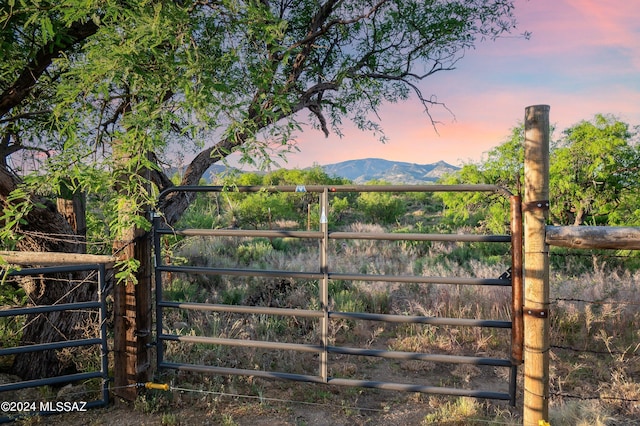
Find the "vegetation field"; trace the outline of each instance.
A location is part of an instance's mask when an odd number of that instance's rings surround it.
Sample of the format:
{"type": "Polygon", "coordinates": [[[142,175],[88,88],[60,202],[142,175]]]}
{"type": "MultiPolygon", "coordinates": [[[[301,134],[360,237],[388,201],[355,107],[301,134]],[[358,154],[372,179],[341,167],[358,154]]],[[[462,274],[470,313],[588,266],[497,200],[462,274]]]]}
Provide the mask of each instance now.
{"type": "MultiPolygon", "coordinates": [[[[551,424],[635,424],[640,413],[639,352],[640,296],[636,295],[640,277],[634,258],[625,253],[553,250],[551,254],[551,343],[551,424]]],[[[155,413],[164,424],[181,424],[186,406],[214,424],[247,424],[276,419],[282,424],[519,424],[522,407],[522,371],[519,375],[516,407],[498,401],[280,381],[250,376],[209,376],[186,372],[160,371],[156,380],[172,384],[173,392],[152,391],[142,396],[134,408],[145,413],[155,413]]],[[[499,278],[510,266],[510,246],[503,243],[409,242],[356,240],[332,240],[328,261],[332,272],[369,274],[499,278]]],[[[334,311],[510,320],[510,288],[437,284],[331,280],[329,287],[329,310],[334,311]]],[[[463,327],[397,324],[341,319],[330,322],[329,335],[331,345],[410,352],[510,358],[510,330],[463,327]]],[[[317,271],[320,265],[318,240],[287,238],[211,237],[171,238],[166,241],[166,261],[171,264],[203,267],[317,271]]],[[[181,223],[181,227],[300,230],[317,229],[320,214],[313,194],[242,194],[232,193],[201,194],[181,223]]],[[[164,275],[164,299],[185,302],[309,309],[320,309],[319,283],[315,280],[173,273],[164,275]]],[[[442,215],[443,205],[438,195],[366,193],[333,198],[328,216],[332,230],[377,233],[479,232],[478,228],[454,229],[442,215]]],[[[386,381],[507,392],[509,369],[413,360],[391,360],[343,355],[329,356],[329,374],[333,377],[386,381]]],[[[164,332],[187,336],[205,336],[312,344],[319,343],[320,326],[317,319],[264,315],[248,315],[165,309],[164,332]]],[[[173,362],[316,375],[318,370],[318,355],[291,351],[169,342],[164,352],[167,360],[173,362]]]]}
{"type": "MultiPolygon", "coordinates": [[[[48,422],[110,424],[114,418],[123,424],[461,424],[520,424],[523,396],[521,367],[517,376],[517,396],[515,408],[504,401],[283,381],[245,375],[211,375],[160,369],[153,380],[170,385],[171,391],[147,390],[131,405],[123,403],[87,413],[28,419],[26,423],[48,422]]],[[[640,279],[636,258],[626,253],[553,250],[551,254],[551,424],[632,425],[640,416],[640,298],[637,291],[640,279]]],[[[498,278],[509,269],[511,256],[509,243],[347,240],[330,240],[327,262],[334,273],[444,277],[498,278]]],[[[510,320],[511,287],[370,281],[330,280],[328,290],[330,311],[409,315],[454,318],[510,320]]],[[[329,324],[329,343],[336,346],[510,359],[511,333],[506,329],[391,323],[338,318],[329,324]]],[[[319,271],[319,241],[305,238],[207,237],[168,237],[163,238],[164,260],[170,265],[260,270],[319,271]]],[[[442,199],[434,193],[370,193],[333,195],[327,214],[330,230],[363,233],[487,233],[482,227],[456,227],[444,214],[442,199]]],[[[177,228],[215,228],[299,230],[319,229],[318,195],[307,193],[240,193],[229,191],[199,194],[177,228]]],[[[174,272],[163,274],[163,299],[171,301],[320,310],[319,280],[174,272]]],[[[388,360],[333,353],[328,360],[328,374],[334,377],[508,392],[509,368],[401,359],[388,360]]],[[[321,330],[317,318],[200,311],[165,308],[162,332],[184,336],[202,336],[311,344],[319,344],[321,330]]],[[[166,342],[165,359],[171,362],[316,375],[320,364],[316,353],[193,343],[166,342]]],[[[2,322],[3,347],[19,340],[20,324],[2,322]]],[[[267,176],[276,184],[288,184],[286,172],[267,176]]],[[[90,355],[72,357],[79,371],[90,355]]],[[[317,183],[341,184],[319,173],[317,183]]],[[[55,390],[44,391],[37,398],[55,398],[55,390]]],[[[76,389],[79,395],[88,395],[92,385],[76,389]]],[[[248,175],[241,178],[253,182],[259,177],[248,175]]]]}

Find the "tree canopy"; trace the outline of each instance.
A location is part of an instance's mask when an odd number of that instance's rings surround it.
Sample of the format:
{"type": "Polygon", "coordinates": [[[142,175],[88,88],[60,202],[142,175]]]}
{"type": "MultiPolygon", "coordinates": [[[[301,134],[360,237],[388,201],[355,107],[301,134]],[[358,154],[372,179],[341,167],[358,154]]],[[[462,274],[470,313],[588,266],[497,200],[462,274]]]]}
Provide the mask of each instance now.
{"type": "MultiPolygon", "coordinates": [[[[557,225],[617,225],[638,226],[640,222],[640,204],[637,199],[640,187],[637,177],[640,167],[640,145],[638,141],[639,133],[628,124],[611,115],[598,114],[590,120],[584,120],[563,131],[560,137],[550,146],[550,220],[557,225]]],[[[478,184],[496,184],[504,186],[516,194],[522,195],[523,185],[524,130],[522,126],[513,127],[510,137],[507,141],[488,152],[484,160],[475,164],[467,164],[460,170],[444,178],[442,183],[453,184],[469,183],[478,184]]],[[[497,232],[503,232],[509,220],[507,210],[483,194],[450,193],[441,195],[446,206],[446,216],[454,226],[470,222],[497,232]]]]}
{"type": "MultiPolygon", "coordinates": [[[[514,30],[513,2],[500,0],[336,0],[318,1],[164,0],[128,2],[120,0],[8,0],[0,5],[0,43],[4,57],[0,64],[0,166],[2,176],[0,191],[4,199],[31,173],[42,177],[35,186],[44,194],[58,194],[62,188],[93,193],[119,188],[110,206],[117,210],[126,201],[134,212],[153,199],[146,182],[151,180],[160,191],[173,184],[161,168],[181,154],[189,161],[180,184],[197,184],[209,166],[239,149],[245,162],[262,162],[295,147],[294,134],[307,122],[325,133],[338,132],[348,119],[362,129],[383,133],[375,113],[383,102],[397,102],[413,95],[419,99],[428,117],[432,108],[444,105],[434,96],[423,93],[422,81],[437,72],[454,69],[467,50],[482,40],[495,38],[514,30]]],[[[181,193],[168,198],[161,210],[169,223],[175,223],[189,203],[189,197],[181,193]]],[[[124,222],[113,226],[126,226],[132,216],[125,215],[124,222]]]]}

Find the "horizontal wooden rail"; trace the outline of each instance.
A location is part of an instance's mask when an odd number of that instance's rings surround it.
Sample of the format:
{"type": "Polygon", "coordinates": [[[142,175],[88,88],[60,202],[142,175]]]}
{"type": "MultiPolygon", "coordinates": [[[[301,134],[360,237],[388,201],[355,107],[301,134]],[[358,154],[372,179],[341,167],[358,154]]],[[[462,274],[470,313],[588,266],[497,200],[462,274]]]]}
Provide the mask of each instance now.
{"type": "Polygon", "coordinates": [[[640,250],[640,227],[622,227],[600,226],[546,226],[546,231],[545,242],[552,246],[583,249],[601,249],[640,250]]]}
{"type": "Polygon", "coordinates": [[[9,264],[18,265],[64,265],[87,264],[108,264],[113,263],[117,260],[114,257],[105,255],[98,255],[74,253],[46,252],[29,252],[7,251],[0,251],[0,258],[9,264]]]}

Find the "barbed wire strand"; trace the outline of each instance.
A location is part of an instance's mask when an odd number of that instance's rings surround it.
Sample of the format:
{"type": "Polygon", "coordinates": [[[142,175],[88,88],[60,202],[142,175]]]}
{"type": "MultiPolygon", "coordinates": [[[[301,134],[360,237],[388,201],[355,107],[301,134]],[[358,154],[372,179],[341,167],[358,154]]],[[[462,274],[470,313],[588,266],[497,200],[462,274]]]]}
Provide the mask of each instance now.
{"type": "Polygon", "coordinates": [[[603,355],[622,355],[635,356],[639,356],[640,354],[636,354],[637,349],[631,352],[627,351],[602,351],[592,350],[581,348],[577,348],[568,346],[556,345],[550,345],[551,348],[558,349],[566,350],[583,353],[589,353],[603,355]]]}
{"type": "Polygon", "coordinates": [[[565,398],[585,400],[605,400],[627,402],[640,402],[640,399],[634,399],[618,397],[600,396],[584,396],[578,395],[559,392],[550,392],[550,395],[565,398]]]}
{"type": "MultiPolygon", "coordinates": [[[[292,403],[304,405],[319,406],[334,408],[349,409],[364,411],[383,412],[389,412],[389,408],[381,409],[369,408],[363,407],[311,402],[278,398],[268,397],[257,395],[237,394],[218,391],[211,391],[178,387],[173,386],[169,386],[169,391],[198,393],[214,395],[224,397],[251,399],[256,400],[283,403],[292,403]]],[[[139,388],[144,388],[146,383],[135,383],[133,384],[118,386],[109,386],[109,390],[112,391],[134,387],[139,388]]],[[[66,398],[73,396],[81,396],[93,393],[101,392],[101,390],[84,391],[64,393],[66,398]]],[[[54,396],[44,399],[49,400],[54,400],[58,396],[54,396]]]]}
{"type": "Polygon", "coordinates": [[[575,298],[555,298],[551,300],[551,303],[560,302],[558,301],[567,302],[575,302],[580,303],[601,305],[608,304],[613,304],[633,306],[640,306],[640,302],[623,301],[608,299],[610,300],[600,300],[602,301],[594,300],[590,300],[575,298]]]}
{"type": "Polygon", "coordinates": [[[619,254],[612,254],[599,252],[597,253],[585,251],[586,250],[580,248],[581,252],[577,252],[571,253],[550,251],[548,256],[552,257],[556,256],[559,257],[586,257],[606,259],[609,258],[616,259],[621,258],[625,259],[636,258],[639,256],[631,254],[627,255],[619,254]]]}
{"type": "MultiPolygon", "coordinates": [[[[104,246],[106,247],[113,246],[113,242],[106,239],[101,241],[97,240],[88,241],[81,239],[79,235],[71,234],[47,234],[35,231],[20,231],[19,234],[35,237],[45,240],[63,243],[97,246],[104,246]]],[[[135,237],[129,240],[122,241],[123,246],[119,249],[113,252],[112,255],[115,255],[139,239],[139,237],[135,237]]]]}

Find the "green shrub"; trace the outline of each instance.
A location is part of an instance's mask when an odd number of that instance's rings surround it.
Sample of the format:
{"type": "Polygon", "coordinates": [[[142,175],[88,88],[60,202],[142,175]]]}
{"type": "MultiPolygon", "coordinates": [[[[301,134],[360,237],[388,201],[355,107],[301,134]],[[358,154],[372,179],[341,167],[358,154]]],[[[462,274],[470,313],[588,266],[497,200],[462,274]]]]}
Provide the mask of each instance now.
{"type": "Polygon", "coordinates": [[[364,216],[365,220],[374,223],[390,224],[395,222],[404,214],[406,209],[403,200],[400,196],[390,193],[368,192],[364,192],[357,198],[357,205],[360,211],[364,216]]]}
{"type": "Polygon", "coordinates": [[[269,241],[265,239],[257,239],[253,241],[244,243],[238,246],[236,254],[238,261],[246,265],[250,264],[257,261],[263,261],[266,256],[275,250],[269,241]]]}

